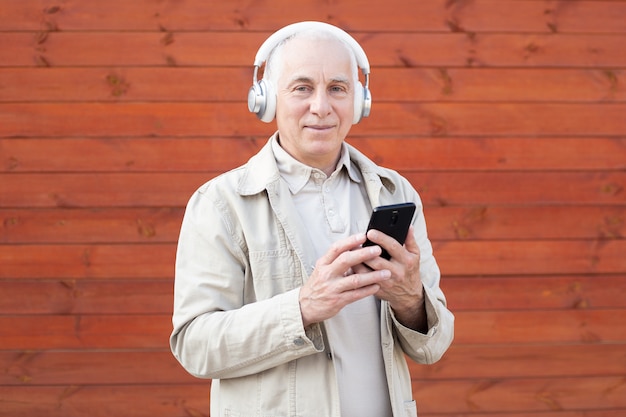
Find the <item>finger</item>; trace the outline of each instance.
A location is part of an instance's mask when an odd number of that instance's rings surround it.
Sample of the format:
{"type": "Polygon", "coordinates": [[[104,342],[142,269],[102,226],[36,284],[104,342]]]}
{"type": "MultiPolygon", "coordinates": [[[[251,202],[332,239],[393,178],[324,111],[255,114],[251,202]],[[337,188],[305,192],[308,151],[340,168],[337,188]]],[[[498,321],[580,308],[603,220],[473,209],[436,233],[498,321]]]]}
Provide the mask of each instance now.
{"type": "Polygon", "coordinates": [[[372,229],[367,233],[367,237],[373,242],[382,247],[386,249],[392,257],[397,257],[401,256],[403,248],[401,244],[396,240],[392,237],[381,232],[377,230],[372,229]]]}
{"type": "Polygon", "coordinates": [[[405,242],[405,248],[411,253],[419,255],[420,253],[419,246],[415,238],[414,231],[414,227],[415,226],[411,225],[405,242]]]}
{"type": "Polygon", "coordinates": [[[380,256],[382,249],[378,246],[369,246],[364,248],[362,247],[349,251],[347,251],[338,256],[334,263],[334,267],[343,274],[347,269],[356,268],[360,265],[380,256]]]}
{"type": "Polygon", "coordinates": [[[341,280],[343,292],[349,291],[353,291],[379,284],[383,281],[388,280],[391,276],[390,270],[380,270],[378,271],[370,271],[372,272],[353,274],[348,276],[341,280]]]}
{"type": "Polygon", "coordinates": [[[327,252],[319,258],[319,262],[324,265],[328,265],[335,261],[338,257],[347,252],[355,249],[361,246],[365,241],[365,233],[359,233],[337,241],[332,244],[327,252]]]}

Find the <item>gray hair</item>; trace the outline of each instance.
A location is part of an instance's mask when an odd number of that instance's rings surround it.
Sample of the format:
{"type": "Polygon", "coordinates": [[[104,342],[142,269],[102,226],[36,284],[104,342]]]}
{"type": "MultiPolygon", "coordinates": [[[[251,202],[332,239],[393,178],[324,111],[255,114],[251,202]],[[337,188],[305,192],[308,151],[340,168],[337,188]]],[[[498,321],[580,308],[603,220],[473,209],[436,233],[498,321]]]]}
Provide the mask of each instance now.
{"type": "Polygon", "coordinates": [[[329,31],[322,29],[317,30],[309,30],[296,33],[282,40],[270,53],[266,61],[263,75],[263,79],[267,82],[276,90],[280,76],[282,75],[284,64],[283,58],[284,46],[291,40],[298,38],[305,38],[315,40],[326,40],[331,39],[339,41],[349,53],[350,64],[355,87],[359,80],[357,60],[355,53],[349,44],[329,31]]]}

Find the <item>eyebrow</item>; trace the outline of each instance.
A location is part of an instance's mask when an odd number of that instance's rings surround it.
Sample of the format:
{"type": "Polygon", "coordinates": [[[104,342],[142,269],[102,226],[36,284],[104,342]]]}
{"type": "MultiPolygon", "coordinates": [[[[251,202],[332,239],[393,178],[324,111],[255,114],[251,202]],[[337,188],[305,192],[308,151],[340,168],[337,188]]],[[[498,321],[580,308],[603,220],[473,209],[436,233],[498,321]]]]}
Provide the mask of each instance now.
{"type": "MultiPolygon", "coordinates": [[[[304,76],[297,76],[290,80],[291,81],[287,84],[289,85],[300,82],[311,83],[313,83],[314,80],[310,77],[304,76]]],[[[341,77],[337,77],[330,79],[330,83],[342,83],[347,85],[351,85],[349,77],[339,76],[341,77]]]]}

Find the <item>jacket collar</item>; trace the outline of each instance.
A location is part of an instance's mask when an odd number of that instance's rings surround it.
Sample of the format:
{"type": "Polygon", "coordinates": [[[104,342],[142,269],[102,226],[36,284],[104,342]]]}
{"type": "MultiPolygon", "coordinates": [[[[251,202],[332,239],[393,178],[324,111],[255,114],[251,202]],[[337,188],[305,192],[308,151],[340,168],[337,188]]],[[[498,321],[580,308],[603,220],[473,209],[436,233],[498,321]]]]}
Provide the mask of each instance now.
{"type": "MultiPolygon", "coordinates": [[[[259,152],[250,159],[242,168],[244,171],[238,185],[238,193],[243,196],[255,195],[271,187],[273,188],[280,179],[280,175],[272,149],[271,141],[276,139],[277,131],[268,141],[259,152]]],[[[394,192],[397,186],[384,168],[380,167],[355,148],[346,143],[351,161],[357,166],[362,175],[372,206],[378,205],[380,192],[383,187],[387,189],[390,193],[394,192]]]]}

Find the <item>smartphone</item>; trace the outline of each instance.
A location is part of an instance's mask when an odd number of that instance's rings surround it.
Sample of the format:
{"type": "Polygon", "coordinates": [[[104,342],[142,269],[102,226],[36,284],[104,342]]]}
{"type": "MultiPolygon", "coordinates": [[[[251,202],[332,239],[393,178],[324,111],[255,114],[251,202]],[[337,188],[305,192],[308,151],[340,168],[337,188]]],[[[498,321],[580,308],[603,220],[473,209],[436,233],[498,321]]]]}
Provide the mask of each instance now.
{"type": "MultiPolygon", "coordinates": [[[[392,237],[401,244],[404,244],[416,208],[415,204],[411,202],[396,204],[379,206],[374,209],[368,225],[367,230],[374,229],[378,230],[392,237]]],[[[383,248],[380,256],[388,260],[391,258],[390,254],[383,248]]],[[[375,244],[368,240],[363,244],[364,247],[373,245],[375,244]]]]}

